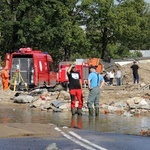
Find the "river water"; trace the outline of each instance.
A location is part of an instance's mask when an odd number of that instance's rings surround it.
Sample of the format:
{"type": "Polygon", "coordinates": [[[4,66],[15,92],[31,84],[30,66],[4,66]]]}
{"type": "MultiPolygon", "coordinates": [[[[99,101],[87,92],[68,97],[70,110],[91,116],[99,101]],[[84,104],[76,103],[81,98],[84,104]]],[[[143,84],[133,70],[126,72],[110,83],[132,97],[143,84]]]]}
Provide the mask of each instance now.
{"type": "Polygon", "coordinates": [[[0,123],[35,123],[50,124],[54,124],[60,127],[66,126],[67,127],[72,127],[84,129],[93,130],[103,132],[110,132],[126,134],[139,134],[141,130],[145,130],[150,129],[150,117],[148,116],[130,117],[126,117],[122,115],[110,114],[102,114],[101,113],[99,117],[90,117],[89,118],[88,113],[83,113],[83,115],[82,116],[78,116],[72,117],[70,112],[61,112],[43,111],[35,109],[23,108],[16,108],[18,109],[12,108],[6,108],[0,107],[0,123]]]}

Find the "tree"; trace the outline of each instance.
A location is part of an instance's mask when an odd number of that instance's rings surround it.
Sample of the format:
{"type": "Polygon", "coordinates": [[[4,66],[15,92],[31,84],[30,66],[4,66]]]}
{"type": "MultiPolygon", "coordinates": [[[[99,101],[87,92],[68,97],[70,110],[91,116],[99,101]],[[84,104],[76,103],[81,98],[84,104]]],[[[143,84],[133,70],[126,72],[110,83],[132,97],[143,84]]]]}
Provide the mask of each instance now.
{"type": "Polygon", "coordinates": [[[83,15],[83,23],[86,24],[86,29],[87,39],[88,37],[91,43],[91,50],[93,51],[97,51],[98,49],[99,54],[103,60],[104,59],[106,58],[108,54],[107,45],[113,41],[113,27],[112,29],[113,17],[114,1],[112,0],[106,0],[108,1],[102,0],[90,0],[88,1],[83,1],[82,4],[82,8],[84,12],[83,15]]]}
{"type": "Polygon", "coordinates": [[[34,49],[40,49],[49,52],[55,60],[55,62],[63,60],[71,60],[77,57],[100,57],[104,59],[108,57],[123,57],[128,55],[128,49],[148,49],[150,46],[150,16],[149,5],[143,2],[145,0],[118,0],[118,4],[114,4],[114,0],[66,0],[50,0],[52,1],[44,0],[1,0],[0,3],[0,45],[2,53],[11,52],[20,48],[21,47],[31,47],[34,49]],[[84,31],[80,26],[86,26],[84,31]]]}
{"type": "Polygon", "coordinates": [[[144,37],[142,35],[142,39],[143,39],[148,35],[144,34],[149,30],[146,27],[147,21],[147,17],[144,17],[145,4],[144,0],[118,0],[118,4],[114,4],[113,0],[90,0],[86,1],[82,1],[82,6],[81,6],[83,10],[82,16],[83,18],[83,22],[86,26],[86,30],[87,38],[90,40],[91,44],[91,49],[99,52],[101,58],[104,59],[108,57],[112,57],[114,56],[112,51],[110,51],[110,46],[117,45],[122,45],[123,48],[124,46],[124,52],[121,53],[122,48],[119,46],[116,50],[115,48],[116,53],[121,54],[120,56],[121,57],[125,55],[127,56],[130,48],[132,48],[133,43],[137,43],[137,42],[141,41],[141,34],[143,33],[144,37]]]}
{"type": "Polygon", "coordinates": [[[129,48],[130,49],[141,49],[143,40],[147,37],[147,33],[148,17],[146,17],[146,2],[145,4],[144,0],[126,0],[126,1],[119,3],[117,7],[117,12],[119,12],[117,16],[119,21],[118,21],[115,23],[119,24],[117,23],[119,22],[120,25],[116,28],[117,37],[118,41],[120,41],[121,44],[129,48]],[[120,19],[121,18],[123,19],[120,19]]]}
{"type": "Polygon", "coordinates": [[[50,52],[55,59],[67,59],[71,58],[71,54],[78,52],[82,53],[86,53],[86,49],[88,46],[88,42],[85,35],[84,31],[80,27],[78,21],[77,9],[77,5],[78,0],[72,0],[71,2],[68,0],[53,0],[49,1],[45,0],[25,0],[21,1],[15,0],[0,0],[0,8],[1,12],[0,19],[1,23],[0,28],[0,45],[4,53],[13,51],[22,47],[31,47],[35,49],[39,49],[50,52]]]}

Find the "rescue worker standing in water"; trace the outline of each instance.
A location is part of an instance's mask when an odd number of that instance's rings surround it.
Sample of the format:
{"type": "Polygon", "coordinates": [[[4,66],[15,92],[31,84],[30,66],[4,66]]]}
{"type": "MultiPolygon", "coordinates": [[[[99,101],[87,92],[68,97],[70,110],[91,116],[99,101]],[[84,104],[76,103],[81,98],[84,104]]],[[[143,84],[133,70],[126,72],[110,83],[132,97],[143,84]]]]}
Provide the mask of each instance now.
{"type": "Polygon", "coordinates": [[[8,71],[8,67],[6,66],[2,69],[1,74],[2,81],[3,89],[4,90],[8,90],[9,85],[8,87],[8,85],[9,75],[7,71],[8,71]]]}
{"type": "Polygon", "coordinates": [[[79,72],[77,72],[74,64],[73,64],[68,68],[67,73],[69,81],[69,90],[71,98],[71,109],[72,115],[75,115],[76,113],[75,102],[76,104],[76,97],[79,103],[78,104],[77,113],[78,115],[82,115],[83,100],[82,93],[82,83],[81,78],[79,72]]]}

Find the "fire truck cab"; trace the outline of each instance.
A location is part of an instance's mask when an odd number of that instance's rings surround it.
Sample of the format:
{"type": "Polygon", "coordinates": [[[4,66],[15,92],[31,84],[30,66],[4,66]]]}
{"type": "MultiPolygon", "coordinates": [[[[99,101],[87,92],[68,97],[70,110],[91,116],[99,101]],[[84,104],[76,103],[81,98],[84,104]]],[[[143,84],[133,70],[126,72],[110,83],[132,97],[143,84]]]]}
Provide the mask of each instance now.
{"type": "Polygon", "coordinates": [[[18,85],[22,84],[21,78],[23,78],[23,81],[27,84],[28,88],[39,87],[44,86],[53,87],[56,85],[57,77],[56,73],[54,71],[53,64],[53,60],[51,56],[50,55],[39,50],[33,50],[30,48],[20,48],[18,51],[11,54],[6,54],[5,63],[6,65],[9,69],[10,76],[10,80],[14,78],[14,74],[17,72],[15,71],[19,72],[19,75],[16,80],[18,85]]]}

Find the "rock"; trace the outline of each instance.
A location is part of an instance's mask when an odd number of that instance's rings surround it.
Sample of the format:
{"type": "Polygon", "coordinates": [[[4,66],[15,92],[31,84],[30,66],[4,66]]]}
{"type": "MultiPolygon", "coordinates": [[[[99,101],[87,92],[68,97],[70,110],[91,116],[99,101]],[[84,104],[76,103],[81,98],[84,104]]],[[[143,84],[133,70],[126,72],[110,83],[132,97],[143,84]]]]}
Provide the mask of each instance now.
{"type": "Polygon", "coordinates": [[[52,100],[52,97],[51,97],[47,94],[43,95],[40,95],[41,100],[49,101],[52,100]]]}
{"type": "Polygon", "coordinates": [[[135,104],[139,104],[139,103],[142,99],[139,97],[134,97],[133,99],[135,104]]]}
{"type": "Polygon", "coordinates": [[[33,102],[34,98],[32,96],[28,95],[20,95],[14,98],[14,100],[15,103],[29,103],[33,102]]]}
{"type": "Polygon", "coordinates": [[[66,102],[59,100],[52,100],[51,103],[52,105],[58,108],[63,105],[67,103],[66,102]]]}
{"type": "Polygon", "coordinates": [[[148,113],[148,110],[143,109],[142,108],[141,113],[148,113]]]}
{"type": "Polygon", "coordinates": [[[64,97],[64,100],[69,100],[70,98],[70,94],[69,93],[65,91],[61,91],[60,94],[60,95],[64,97]]]}
{"type": "Polygon", "coordinates": [[[150,109],[150,107],[148,103],[143,99],[143,101],[142,99],[138,105],[138,108],[146,109],[150,109]]]}
{"type": "Polygon", "coordinates": [[[146,84],[142,82],[141,84],[140,82],[140,86],[143,87],[146,85],[146,84]]]}
{"type": "Polygon", "coordinates": [[[53,144],[49,144],[46,148],[45,150],[58,150],[58,148],[56,144],[57,143],[51,143],[53,144]]]}
{"type": "Polygon", "coordinates": [[[54,89],[51,89],[51,91],[61,91],[65,89],[61,84],[57,84],[59,85],[56,85],[54,89]]]}
{"type": "Polygon", "coordinates": [[[63,110],[68,110],[69,107],[70,109],[70,103],[65,103],[62,105],[58,107],[63,110]]]}
{"type": "Polygon", "coordinates": [[[133,109],[137,108],[137,105],[135,105],[141,101],[143,99],[139,97],[136,97],[129,99],[126,101],[127,105],[131,108],[135,108],[133,109]],[[136,102],[136,103],[135,104],[135,102],[136,102]]]}
{"type": "Polygon", "coordinates": [[[125,111],[123,115],[127,117],[132,117],[134,115],[129,112],[130,111],[125,111]]]}
{"type": "Polygon", "coordinates": [[[35,107],[39,107],[45,104],[46,102],[46,101],[39,99],[36,101],[34,101],[32,105],[35,107]]]}
{"type": "Polygon", "coordinates": [[[108,108],[107,108],[109,112],[115,112],[119,109],[116,107],[112,106],[108,106],[108,108]]]}
{"type": "Polygon", "coordinates": [[[124,108],[126,107],[126,103],[123,101],[121,101],[114,104],[115,107],[124,108]]]}
{"type": "Polygon", "coordinates": [[[41,108],[42,109],[47,109],[51,108],[51,102],[50,101],[43,104],[40,105],[42,105],[41,108]]]}
{"type": "Polygon", "coordinates": [[[109,105],[111,106],[115,104],[115,102],[113,100],[109,105]]]}
{"type": "Polygon", "coordinates": [[[102,104],[100,107],[104,109],[107,109],[108,107],[108,105],[106,104],[102,104]]]}
{"type": "Polygon", "coordinates": [[[132,108],[136,108],[135,104],[133,99],[128,99],[126,102],[129,107],[132,108]]]}
{"type": "Polygon", "coordinates": [[[37,89],[32,91],[31,90],[30,95],[32,95],[33,96],[45,93],[48,93],[48,90],[46,89],[37,89]]]}
{"type": "Polygon", "coordinates": [[[131,109],[130,112],[132,114],[133,114],[137,111],[135,109],[131,109]]]}

